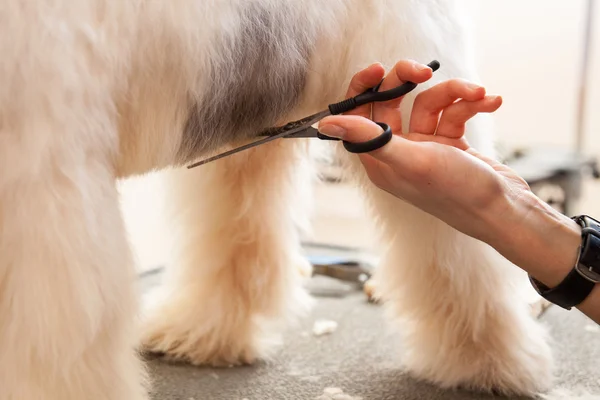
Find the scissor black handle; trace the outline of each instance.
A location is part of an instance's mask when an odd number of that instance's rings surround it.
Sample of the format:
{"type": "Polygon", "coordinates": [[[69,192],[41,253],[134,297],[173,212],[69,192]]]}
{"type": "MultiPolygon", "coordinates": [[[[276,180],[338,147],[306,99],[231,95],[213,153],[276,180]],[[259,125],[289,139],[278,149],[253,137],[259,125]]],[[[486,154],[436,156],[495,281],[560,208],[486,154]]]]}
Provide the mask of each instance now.
{"type": "MultiPolygon", "coordinates": [[[[416,88],[418,84],[411,82],[407,82],[397,87],[383,92],[377,91],[381,83],[375,87],[368,90],[356,96],[337,103],[331,104],[328,107],[332,115],[340,114],[354,109],[359,106],[373,102],[379,102],[388,101],[403,96],[416,88]]],[[[439,69],[440,63],[436,60],[432,60],[428,65],[434,72],[439,69]]]]}
{"type": "Polygon", "coordinates": [[[352,153],[365,153],[373,151],[382,147],[391,141],[393,135],[391,128],[387,124],[383,123],[375,122],[385,131],[380,135],[370,140],[363,142],[356,143],[345,141],[343,141],[344,148],[348,151],[352,153]]]}
{"type": "MultiPolygon", "coordinates": [[[[383,123],[376,122],[384,131],[381,135],[365,142],[354,143],[354,142],[343,141],[343,144],[346,150],[352,153],[364,153],[373,151],[382,147],[388,143],[392,138],[393,134],[391,128],[387,124],[383,123]]],[[[341,139],[326,136],[317,131],[317,138],[324,140],[339,140],[341,139]]]]}

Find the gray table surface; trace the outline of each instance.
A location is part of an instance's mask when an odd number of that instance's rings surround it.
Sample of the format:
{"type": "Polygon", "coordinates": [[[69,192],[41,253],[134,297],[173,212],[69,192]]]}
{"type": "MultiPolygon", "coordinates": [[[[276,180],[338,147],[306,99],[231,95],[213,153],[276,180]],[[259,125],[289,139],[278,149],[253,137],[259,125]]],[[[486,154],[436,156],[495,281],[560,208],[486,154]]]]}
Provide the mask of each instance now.
{"type": "MultiPolygon", "coordinates": [[[[459,391],[444,391],[424,382],[417,381],[403,372],[399,358],[403,347],[394,336],[390,335],[383,318],[381,306],[368,303],[361,291],[350,291],[342,297],[317,297],[317,303],[311,315],[304,320],[301,327],[286,333],[284,345],[273,360],[246,367],[221,368],[194,367],[181,364],[170,364],[158,358],[148,360],[153,382],[152,400],[202,400],[315,399],[322,395],[325,388],[339,388],[352,399],[372,400],[444,400],[505,399],[500,397],[459,391]],[[331,334],[317,337],[312,334],[313,322],[318,319],[328,319],[338,322],[338,328],[331,334]]],[[[550,328],[556,343],[556,361],[558,366],[556,386],[571,389],[585,387],[595,395],[586,399],[600,399],[600,330],[577,310],[569,312],[552,306],[541,318],[550,328]]],[[[339,284],[323,277],[314,278],[313,287],[339,284]]],[[[569,399],[574,397],[556,394],[552,399],[569,399]]]]}

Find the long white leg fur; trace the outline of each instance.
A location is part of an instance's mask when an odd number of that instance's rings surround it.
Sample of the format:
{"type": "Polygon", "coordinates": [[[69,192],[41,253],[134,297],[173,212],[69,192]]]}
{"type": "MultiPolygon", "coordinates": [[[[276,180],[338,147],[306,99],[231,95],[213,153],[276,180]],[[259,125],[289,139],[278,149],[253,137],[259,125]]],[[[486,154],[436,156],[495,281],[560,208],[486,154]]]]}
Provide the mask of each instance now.
{"type": "Polygon", "coordinates": [[[125,3],[117,9],[108,7],[99,16],[94,2],[5,2],[0,2],[0,51],[3,55],[0,66],[0,398],[4,400],[142,400],[147,398],[143,368],[136,354],[134,271],[121,218],[115,181],[114,160],[117,156],[118,136],[113,98],[119,85],[120,69],[130,36],[129,25],[119,24],[119,18],[129,19],[135,15],[125,3]]]}
{"type": "Polygon", "coordinates": [[[305,219],[297,213],[305,213],[304,199],[310,199],[310,193],[301,193],[307,186],[308,171],[302,166],[306,150],[291,140],[262,146],[245,154],[209,164],[201,171],[175,171],[169,174],[170,216],[174,225],[175,268],[169,269],[164,298],[157,309],[152,309],[144,331],[143,343],[146,349],[196,364],[227,365],[251,363],[272,354],[279,344],[281,331],[306,312],[311,301],[301,286],[303,271],[310,267],[300,253],[297,227],[305,219]]]}

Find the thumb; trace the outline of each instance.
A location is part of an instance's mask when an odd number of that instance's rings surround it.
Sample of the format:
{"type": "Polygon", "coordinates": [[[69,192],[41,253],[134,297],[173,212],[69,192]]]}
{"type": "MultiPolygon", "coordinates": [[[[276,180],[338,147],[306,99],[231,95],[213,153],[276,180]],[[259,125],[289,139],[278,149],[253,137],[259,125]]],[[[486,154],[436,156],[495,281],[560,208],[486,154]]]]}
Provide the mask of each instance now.
{"type": "MultiPolygon", "coordinates": [[[[375,138],[379,136],[383,133],[383,129],[370,119],[359,116],[349,115],[340,115],[323,118],[319,124],[319,132],[327,136],[336,138],[353,143],[361,143],[375,138]]],[[[403,140],[395,135],[392,138],[387,144],[380,148],[367,153],[363,153],[371,156],[383,162],[390,164],[398,163],[403,147],[408,146],[408,141],[403,140]]]]}

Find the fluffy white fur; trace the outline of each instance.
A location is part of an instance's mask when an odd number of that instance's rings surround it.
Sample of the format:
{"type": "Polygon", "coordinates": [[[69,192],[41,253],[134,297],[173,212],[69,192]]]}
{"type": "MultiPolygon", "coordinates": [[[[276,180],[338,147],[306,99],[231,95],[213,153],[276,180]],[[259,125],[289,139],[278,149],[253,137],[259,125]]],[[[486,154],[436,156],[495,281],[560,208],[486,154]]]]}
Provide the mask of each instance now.
{"type": "MultiPolygon", "coordinates": [[[[320,0],[150,0],[0,1],[0,269],[0,398],[4,400],[139,400],[147,398],[144,371],[137,357],[136,302],[133,268],[120,214],[115,179],[186,163],[181,151],[186,136],[196,141],[185,151],[195,159],[245,138],[219,139],[228,133],[219,117],[234,110],[226,91],[241,82],[265,79],[259,72],[269,75],[269,84],[283,89],[262,95],[274,109],[286,95],[287,88],[302,83],[295,104],[272,115],[256,113],[256,126],[303,116],[342,98],[353,73],[377,60],[391,67],[397,59],[440,60],[442,67],[429,84],[451,76],[477,80],[458,2],[445,0],[410,1],[320,0]],[[270,58],[249,77],[244,60],[252,58],[270,36],[246,37],[240,26],[259,33],[262,24],[277,34],[270,58]],[[214,97],[222,107],[195,126],[200,136],[185,128],[192,108],[205,109],[214,97]],[[295,68],[305,68],[305,82],[295,68]]],[[[172,170],[170,193],[178,247],[166,298],[143,324],[142,348],[200,364],[248,363],[269,355],[284,325],[307,309],[311,302],[300,286],[306,263],[300,256],[297,226],[304,224],[310,177],[305,143],[282,140],[194,170],[172,170]]],[[[411,373],[445,387],[460,387],[528,394],[547,388],[551,381],[552,359],[543,329],[528,315],[528,305],[515,297],[512,266],[487,246],[454,231],[438,221],[372,187],[357,165],[357,159],[341,151],[350,173],[364,189],[386,239],[386,256],[378,271],[379,291],[407,346],[405,362],[411,373]]],[[[486,119],[479,117],[469,125],[469,140],[482,152],[494,155],[486,119]]],[[[419,88],[404,101],[403,110],[408,111],[419,88]]]]}

